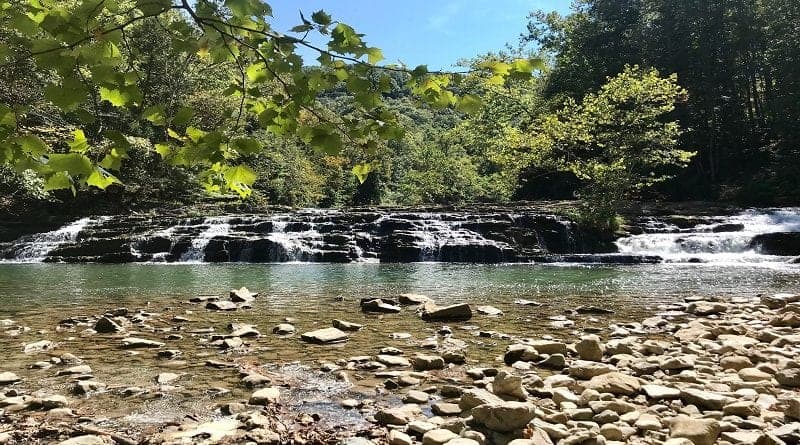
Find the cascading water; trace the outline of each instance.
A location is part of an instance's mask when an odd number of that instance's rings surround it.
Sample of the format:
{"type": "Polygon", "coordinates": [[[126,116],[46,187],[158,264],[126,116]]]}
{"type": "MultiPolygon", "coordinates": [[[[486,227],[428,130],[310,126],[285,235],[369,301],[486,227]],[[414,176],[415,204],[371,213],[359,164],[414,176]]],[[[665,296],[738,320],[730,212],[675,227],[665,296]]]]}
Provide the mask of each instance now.
{"type": "Polygon", "coordinates": [[[17,249],[13,261],[18,262],[41,262],[45,260],[48,254],[59,246],[76,241],[80,233],[88,227],[107,219],[107,217],[100,217],[94,218],[86,217],[73,222],[54,231],[42,233],[34,235],[19,248],[17,249]]]}
{"type": "Polygon", "coordinates": [[[196,238],[192,239],[190,247],[180,258],[180,262],[203,262],[205,258],[205,250],[210,241],[215,237],[228,235],[230,232],[230,225],[227,217],[207,217],[202,224],[208,227],[199,234],[196,238]]]}
{"type": "Polygon", "coordinates": [[[782,261],[786,259],[775,255],[764,254],[753,244],[756,238],[768,234],[800,232],[800,209],[779,209],[777,210],[748,210],[733,216],[716,218],[712,223],[699,224],[690,228],[683,228],[661,221],[652,221],[644,226],[645,233],[619,239],[616,243],[620,253],[636,255],[657,255],[669,262],[751,262],[782,261]]]}
{"type": "Polygon", "coordinates": [[[276,217],[272,219],[272,232],[266,238],[279,246],[282,251],[273,253],[272,259],[276,261],[284,261],[295,262],[310,261],[315,253],[319,252],[324,243],[321,234],[316,229],[316,224],[312,222],[308,223],[310,227],[306,230],[298,231],[287,231],[286,229],[289,222],[286,217],[276,217]]]}

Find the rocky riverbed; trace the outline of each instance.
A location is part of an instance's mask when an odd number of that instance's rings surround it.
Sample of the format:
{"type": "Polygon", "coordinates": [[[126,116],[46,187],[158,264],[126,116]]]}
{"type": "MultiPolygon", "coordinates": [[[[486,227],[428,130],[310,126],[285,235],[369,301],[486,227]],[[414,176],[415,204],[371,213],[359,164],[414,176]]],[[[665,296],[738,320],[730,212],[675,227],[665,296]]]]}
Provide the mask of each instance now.
{"type": "MultiPolygon", "coordinates": [[[[412,294],[340,300],[339,304],[371,315],[359,324],[347,319],[322,320],[312,329],[300,328],[293,318],[268,327],[240,321],[263,296],[243,288],[222,296],[200,296],[167,307],[111,308],[105,313],[67,315],[56,325],[43,316],[0,320],[0,347],[6,355],[0,365],[0,444],[60,443],[65,444],[306,443],[462,445],[489,444],[533,445],[548,444],[800,444],[800,295],[786,293],[719,300],[706,296],[663,307],[643,320],[620,319],[604,307],[575,307],[552,320],[553,334],[528,337],[498,332],[499,321],[514,314],[474,302],[441,306],[425,296],[412,294]],[[300,361],[280,353],[282,343],[306,350],[300,361]],[[410,332],[391,332],[393,318],[405,318],[410,332]],[[356,340],[362,335],[373,339],[367,347],[356,340]]],[[[517,300],[518,311],[535,311],[542,302],[517,300]]]]}

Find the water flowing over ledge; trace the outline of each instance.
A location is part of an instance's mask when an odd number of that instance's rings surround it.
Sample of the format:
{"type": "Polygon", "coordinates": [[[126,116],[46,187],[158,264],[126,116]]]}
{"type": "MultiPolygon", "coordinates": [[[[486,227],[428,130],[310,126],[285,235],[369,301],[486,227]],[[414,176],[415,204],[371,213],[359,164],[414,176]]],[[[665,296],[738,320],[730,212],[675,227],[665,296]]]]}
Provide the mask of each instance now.
{"type": "Polygon", "coordinates": [[[138,215],[83,218],[54,231],[25,236],[4,247],[0,244],[0,255],[7,262],[94,262],[107,263],[148,262],[191,263],[244,262],[248,263],[315,262],[337,263],[358,262],[567,263],[598,263],[631,264],[665,262],[720,263],[785,262],[800,254],[800,208],[749,210],[730,216],[698,217],[671,216],[636,218],[626,227],[631,235],[619,238],[581,229],[575,222],[560,216],[529,209],[432,212],[361,210],[344,211],[311,209],[264,215],[223,215],[203,217],[159,217],[138,215]]]}

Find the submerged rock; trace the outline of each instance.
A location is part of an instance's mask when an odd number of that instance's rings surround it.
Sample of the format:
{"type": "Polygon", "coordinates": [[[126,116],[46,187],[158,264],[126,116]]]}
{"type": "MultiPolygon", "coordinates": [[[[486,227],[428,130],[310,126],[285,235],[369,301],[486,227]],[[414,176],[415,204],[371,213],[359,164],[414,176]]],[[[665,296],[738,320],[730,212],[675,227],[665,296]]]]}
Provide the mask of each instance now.
{"type": "Polygon", "coordinates": [[[121,340],[121,344],[123,348],[127,349],[144,348],[162,348],[165,344],[157,341],[139,338],[133,337],[128,337],[121,340]]]}
{"type": "Polygon", "coordinates": [[[19,382],[23,380],[15,374],[10,372],[0,372],[0,386],[8,385],[19,382]]]}
{"type": "Polygon", "coordinates": [[[99,333],[115,333],[123,331],[124,329],[120,324],[108,317],[103,316],[96,322],[93,329],[99,333]]]}
{"type": "Polygon", "coordinates": [[[472,311],[470,305],[465,303],[441,307],[431,303],[426,303],[422,308],[420,314],[423,320],[430,321],[462,321],[469,320],[472,316],[472,311]]]}
{"type": "Polygon", "coordinates": [[[239,303],[248,303],[254,301],[259,294],[251,292],[245,287],[241,287],[240,289],[232,290],[230,292],[230,298],[232,302],[239,303]]]}

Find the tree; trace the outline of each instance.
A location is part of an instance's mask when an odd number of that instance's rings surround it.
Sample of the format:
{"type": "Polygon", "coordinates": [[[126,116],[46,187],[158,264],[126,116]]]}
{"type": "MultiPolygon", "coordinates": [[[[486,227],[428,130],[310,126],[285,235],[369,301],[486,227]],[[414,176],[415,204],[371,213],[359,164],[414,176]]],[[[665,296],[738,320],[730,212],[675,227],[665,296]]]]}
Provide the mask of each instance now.
{"type": "MultiPolygon", "coordinates": [[[[126,132],[88,125],[110,108],[134,116],[141,126],[150,128],[154,150],[168,163],[197,171],[202,185],[211,193],[235,192],[244,197],[250,195],[256,174],[241,159],[261,151],[263,147],[250,133],[258,127],[280,137],[295,137],[322,152],[335,156],[346,147],[370,153],[382,142],[402,136],[396,115],[385,108],[383,96],[392,87],[392,78],[386,73],[399,72],[407,75],[407,86],[419,100],[437,109],[452,106],[469,112],[481,103],[475,96],[458,96],[452,92],[460,77],[451,73],[429,72],[426,67],[378,66],[383,57],[379,49],[367,45],[363,35],[321,10],[303,17],[289,35],[273,30],[270,24],[271,8],[261,0],[71,0],[28,0],[17,2],[0,1],[4,25],[13,31],[0,43],[0,63],[5,68],[27,66],[32,59],[44,82],[44,98],[77,123],[69,140],[50,143],[30,130],[30,119],[25,104],[9,100],[0,104],[0,161],[20,172],[31,170],[44,179],[47,190],[72,189],[85,185],[103,189],[120,181],[114,172],[120,169],[130,145],[126,132]],[[237,104],[222,128],[201,127],[197,115],[202,111],[179,94],[184,84],[166,90],[152,83],[149,75],[154,66],[174,67],[176,62],[197,60],[207,70],[219,69],[229,77],[224,94],[237,104]],[[352,117],[343,117],[324,111],[316,101],[319,95],[342,84],[356,105],[352,117]],[[163,39],[149,47],[130,46],[132,28],[142,23],[164,29],[163,39]],[[317,52],[320,69],[307,70],[297,51],[301,46],[317,52]],[[314,32],[329,40],[324,47],[316,46],[306,38],[314,32]],[[151,57],[156,50],[170,55],[169,60],[155,61],[151,57]]],[[[525,61],[489,63],[479,70],[499,84],[512,77],[529,76],[535,65],[525,61]]],[[[352,167],[361,181],[369,174],[371,163],[364,162],[352,167]]]]}

